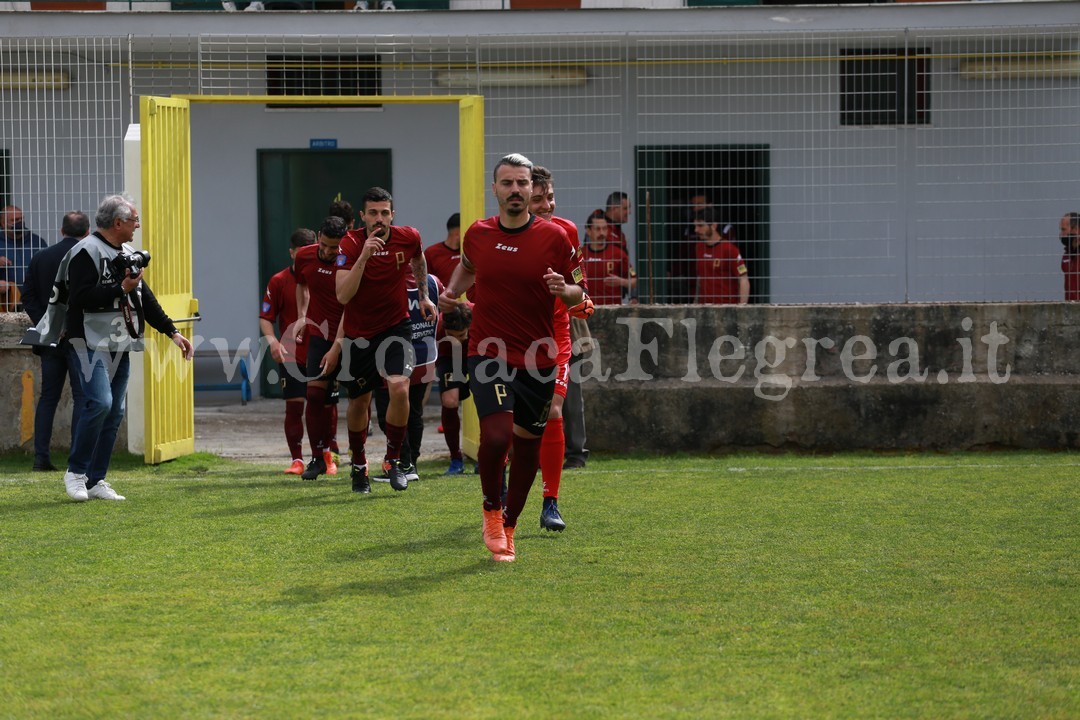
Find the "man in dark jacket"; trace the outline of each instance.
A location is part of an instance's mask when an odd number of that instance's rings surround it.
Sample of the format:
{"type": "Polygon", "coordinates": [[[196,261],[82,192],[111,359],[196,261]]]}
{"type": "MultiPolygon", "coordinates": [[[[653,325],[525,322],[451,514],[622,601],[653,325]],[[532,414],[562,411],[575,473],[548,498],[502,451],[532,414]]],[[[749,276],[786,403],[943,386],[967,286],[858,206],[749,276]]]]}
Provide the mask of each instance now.
{"type": "MultiPolygon", "coordinates": [[[[66,378],[70,378],[73,404],[71,423],[72,434],[77,425],[83,399],[83,395],[78,376],[78,360],[68,340],[64,338],[55,346],[33,346],[33,352],[40,357],[41,369],[40,393],[35,415],[34,434],[34,471],[57,471],[51,462],[50,449],[54,418],[66,378]]],[[[89,231],[89,217],[81,211],[72,211],[65,214],[61,229],[63,240],[37,253],[31,258],[23,284],[20,289],[23,307],[35,325],[40,321],[48,306],[57,272],[64,257],[89,231]]]]}

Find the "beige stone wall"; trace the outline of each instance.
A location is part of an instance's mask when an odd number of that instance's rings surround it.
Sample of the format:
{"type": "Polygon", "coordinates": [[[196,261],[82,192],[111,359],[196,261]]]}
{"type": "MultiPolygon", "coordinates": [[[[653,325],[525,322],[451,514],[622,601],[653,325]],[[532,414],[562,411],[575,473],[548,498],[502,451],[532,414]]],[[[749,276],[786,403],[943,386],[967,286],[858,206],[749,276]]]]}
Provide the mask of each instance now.
{"type": "MultiPolygon", "coordinates": [[[[0,450],[6,451],[21,448],[31,453],[33,449],[33,420],[40,391],[40,362],[29,346],[20,345],[19,342],[30,323],[25,313],[0,313],[0,422],[0,450]],[[27,383],[27,372],[31,382],[27,383]]],[[[51,446],[54,451],[53,462],[59,466],[64,462],[64,452],[70,446],[72,401],[69,384],[65,385],[55,416],[51,446]]],[[[126,447],[126,421],[121,427],[118,437],[118,447],[126,447]]]]}

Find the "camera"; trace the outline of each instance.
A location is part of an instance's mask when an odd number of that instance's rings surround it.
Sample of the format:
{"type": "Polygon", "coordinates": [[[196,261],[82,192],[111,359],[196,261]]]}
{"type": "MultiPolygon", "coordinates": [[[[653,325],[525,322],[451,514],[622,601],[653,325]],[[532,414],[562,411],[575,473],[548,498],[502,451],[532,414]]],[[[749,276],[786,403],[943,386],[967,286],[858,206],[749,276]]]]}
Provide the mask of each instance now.
{"type": "Polygon", "coordinates": [[[139,250],[128,253],[120,253],[112,260],[112,268],[115,275],[121,278],[125,276],[127,270],[130,270],[132,275],[136,275],[149,264],[151,257],[149,252],[143,250],[139,250]]]}

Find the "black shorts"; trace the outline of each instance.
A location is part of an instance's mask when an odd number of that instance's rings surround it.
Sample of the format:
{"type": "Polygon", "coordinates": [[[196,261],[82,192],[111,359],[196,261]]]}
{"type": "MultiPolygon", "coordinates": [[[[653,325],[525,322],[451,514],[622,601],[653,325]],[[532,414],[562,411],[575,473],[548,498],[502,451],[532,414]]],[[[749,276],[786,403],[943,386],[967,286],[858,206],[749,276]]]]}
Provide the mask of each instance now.
{"type": "Polygon", "coordinates": [[[371,392],[381,385],[382,379],[393,376],[410,376],[415,363],[415,352],[411,343],[411,322],[406,318],[399,324],[381,332],[372,338],[346,338],[344,342],[342,367],[339,380],[345,387],[350,398],[355,398],[371,392]]]}
{"type": "Polygon", "coordinates": [[[436,376],[439,382],[440,394],[456,388],[459,392],[459,400],[463,400],[470,396],[469,380],[463,357],[451,355],[440,355],[436,361],[436,376]]]}
{"type": "Polygon", "coordinates": [[[341,366],[340,359],[337,367],[326,375],[322,375],[320,368],[320,364],[326,354],[332,348],[333,340],[327,339],[312,335],[309,340],[307,359],[307,375],[310,380],[334,380],[337,376],[341,366]]]}
{"type": "MultiPolygon", "coordinates": [[[[327,381],[327,388],[326,405],[337,405],[339,398],[338,382],[337,378],[340,371],[341,364],[339,359],[338,366],[327,375],[321,375],[319,364],[332,345],[333,341],[313,335],[309,340],[307,360],[307,377],[313,380],[327,381]]],[[[304,391],[306,395],[306,382],[304,391]]]]}
{"type": "Polygon", "coordinates": [[[470,387],[478,417],[482,418],[497,412],[512,412],[515,424],[536,435],[542,435],[547,421],[555,385],[554,375],[550,372],[529,372],[509,367],[501,360],[480,356],[469,356],[468,361],[470,387]]]}
{"type": "Polygon", "coordinates": [[[304,398],[306,395],[306,378],[302,369],[293,360],[288,362],[279,364],[279,370],[280,382],[284,399],[288,400],[291,399],[304,398]]]}

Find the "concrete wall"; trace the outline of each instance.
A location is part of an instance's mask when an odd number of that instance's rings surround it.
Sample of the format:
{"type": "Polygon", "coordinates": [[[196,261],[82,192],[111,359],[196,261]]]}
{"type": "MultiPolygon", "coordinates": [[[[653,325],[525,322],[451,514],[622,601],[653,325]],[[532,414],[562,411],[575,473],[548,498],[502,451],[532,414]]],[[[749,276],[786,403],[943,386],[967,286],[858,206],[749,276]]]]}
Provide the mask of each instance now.
{"type": "MultiPolygon", "coordinates": [[[[33,420],[40,391],[40,361],[28,346],[22,346],[18,344],[29,325],[29,319],[24,313],[0,313],[0,421],[0,452],[18,448],[33,453],[33,420]],[[32,376],[32,384],[27,388],[24,378],[28,371],[32,376]]],[[[66,383],[55,416],[51,447],[57,449],[70,447],[71,439],[71,420],[72,403],[70,389],[66,383]]],[[[52,460],[58,467],[64,464],[66,457],[58,454],[52,460]]]]}
{"type": "Polygon", "coordinates": [[[1080,342],[1080,305],[1064,303],[1018,304],[940,304],[852,306],[652,306],[599,308],[590,324],[599,349],[592,360],[581,362],[589,448],[608,451],[700,452],[742,448],[859,449],[959,449],[977,447],[1080,448],[1080,366],[1075,355],[1080,342]]]}

